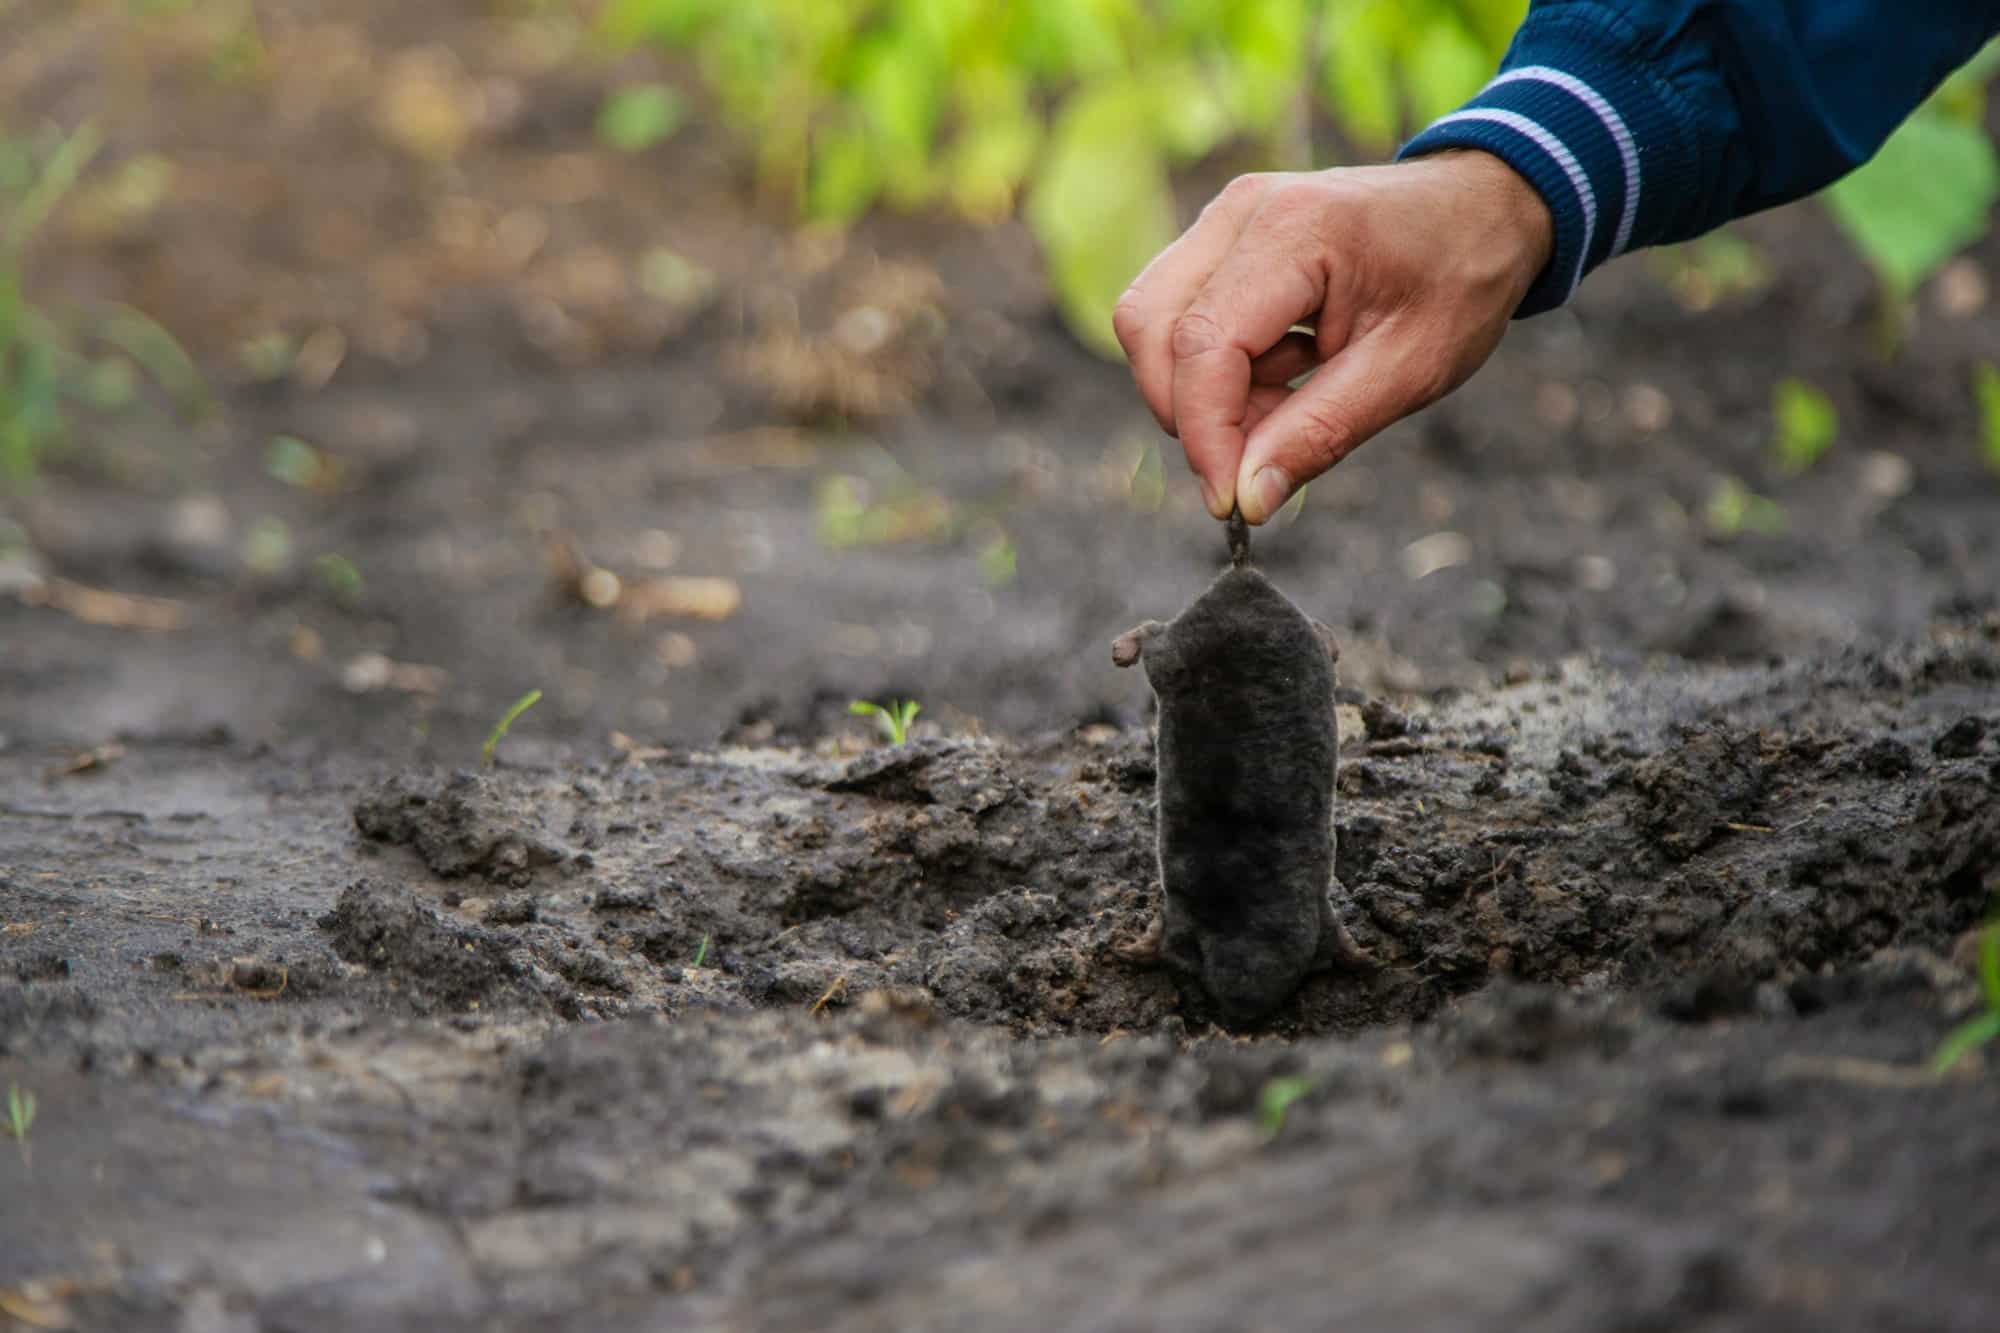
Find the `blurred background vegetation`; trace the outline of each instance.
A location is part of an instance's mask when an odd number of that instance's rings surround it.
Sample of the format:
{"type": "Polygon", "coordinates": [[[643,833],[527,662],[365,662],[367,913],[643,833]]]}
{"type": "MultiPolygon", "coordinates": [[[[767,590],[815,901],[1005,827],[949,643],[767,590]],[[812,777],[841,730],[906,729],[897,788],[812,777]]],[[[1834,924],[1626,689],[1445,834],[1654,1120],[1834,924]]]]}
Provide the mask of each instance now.
{"type": "MultiPolygon", "coordinates": [[[[1050,279],[1079,338],[1110,353],[1109,309],[1127,280],[1178,231],[1168,175],[1231,144],[1252,143],[1264,167],[1296,170],[1384,157],[1413,130],[1459,105],[1490,77],[1526,10],[1525,0],[762,0],[610,0],[600,26],[610,41],[689,52],[724,116],[754,154],[759,182],[795,201],[804,217],[844,224],[878,203],[902,209],[946,206],[971,219],[997,219],[1022,206],[1046,257],[1050,279]]],[[[2000,54],[1995,47],[1953,78],[1873,162],[1828,196],[1835,215],[1897,302],[1986,228],[2000,175],[1984,123],[1986,86],[2000,54]]],[[[633,89],[607,109],[606,125],[630,143],[671,132],[679,119],[660,89],[633,89]]]]}
{"type": "MultiPolygon", "coordinates": [[[[1155,614],[1203,558],[1200,501],[1117,365],[1108,312],[1129,279],[1235,173],[1377,161],[1490,78],[1526,6],[1519,0],[0,0],[0,588],[48,625],[236,625],[279,665],[309,664],[315,691],[450,701],[478,732],[531,685],[549,692],[523,725],[666,723],[711,736],[767,695],[847,702],[926,697],[918,727],[964,723],[924,694],[949,680],[973,714],[1024,727],[1124,696],[1074,661],[1075,643],[1138,604],[1155,614]]],[[[1608,267],[1568,310],[1526,323],[1474,385],[1314,490],[1340,523],[1300,522],[1285,539],[1303,591],[1376,637],[1376,677],[1399,688],[1608,642],[1710,654],[1849,639],[1910,597],[1829,560],[1980,584],[1987,515],[1916,509],[1989,497],[2000,463],[2000,330],[1993,321],[1994,51],[1955,76],[1873,162],[1815,202],[1608,267]],[[1852,590],[1750,603],[1803,570],[1852,590]],[[1811,620],[1810,633],[1768,629],[1778,611],[1811,620]]],[[[242,695],[190,648],[186,672],[232,708],[242,695]]]]}
{"type": "MultiPolygon", "coordinates": [[[[546,60],[597,66],[621,52],[658,52],[676,78],[621,78],[595,109],[596,134],[610,150],[643,156],[707,119],[719,120],[765,198],[817,227],[846,228],[871,210],[950,214],[979,224],[1022,217],[1036,238],[1051,291],[1076,338],[1101,354],[1115,354],[1108,311],[1129,278],[1178,231],[1174,173],[1225,156],[1233,168],[1301,169],[1384,157],[1414,129],[1458,104],[1490,76],[1525,10],[1525,0],[609,0],[494,0],[489,9],[546,60]]],[[[14,107],[0,150],[0,474],[18,483],[63,429],[67,402],[116,408],[149,376],[193,411],[202,401],[189,361],[164,331],[125,303],[78,323],[43,312],[27,300],[21,279],[37,235],[66,202],[80,231],[112,241],[142,229],[184,165],[153,151],[99,165],[100,132],[90,118],[28,120],[14,107]]],[[[1989,227],[2000,174],[1986,120],[1987,84],[2000,59],[1996,46],[1955,76],[1872,163],[1827,193],[1824,204],[1881,281],[1883,337],[1892,344],[1911,293],[1989,227]]],[[[217,87],[255,85],[281,76],[254,0],[101,0],[77,7],[98,32],[117,24],[122,60],[192,66],[217,87]]],[[[443,170],[465,153],[491,111],[447,51],[401,58],[376,90],[375,119],[396,147],[443,170]]],[[[1663,271],[1685,291],[1724,295],[1759,281],[1759,256],[1727,235],[1675,253],[1663,271]]],[[[639,281],[668,296],[698,289],[703,275],[679,256],[650,256],[639,281]]],[[[301,351],[275,329],[238,349],[243,365],[276,375],[301,351]]],[[[325,54],[335,70],[354,53],[337,44],[325,54]]],[[[1,10],[18,23],[32,5],[1,10]]]]}

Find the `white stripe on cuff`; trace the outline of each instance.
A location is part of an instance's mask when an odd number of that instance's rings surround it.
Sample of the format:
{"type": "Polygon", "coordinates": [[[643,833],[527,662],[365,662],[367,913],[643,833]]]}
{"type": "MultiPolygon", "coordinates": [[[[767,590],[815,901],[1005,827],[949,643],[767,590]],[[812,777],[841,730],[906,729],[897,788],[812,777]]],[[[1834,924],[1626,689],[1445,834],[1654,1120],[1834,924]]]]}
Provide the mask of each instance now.
{"type": "Polygon", "coordinates": [[[1426,133],[1454,124],[1470,122],[1480,122],[1496,124],[1522,135],[1544,151],[1565,173],[1577,194],[1583,217],[1582,237],[1575,270],[1564,298],[1566,302],[1580,284],[1594,233],[1596,207],[1594,194],[1588,177],[1569,148],[1543,126],[1523,115],[1503,109],[1474,107],[1449,114],[1434,122],[1426,133]]]}
{"type": "Polygon", "coordinates": [[[1623,167],[1625,192],[1624,205],[1616,235],[1607,259],[1623,253],[1627,248],[1639,205],[1641,186],[1641,172],[1636,148],[1628,127],[1610,103],[1587,84],[1569,73],[1546,66],[1525,66],[1500,74],[1486,86],[1488,90],[1516,81],[1535,81],[1549,84],[1569,93],[1585,104],[1598,118],[1618,149],[1623,167]]]}

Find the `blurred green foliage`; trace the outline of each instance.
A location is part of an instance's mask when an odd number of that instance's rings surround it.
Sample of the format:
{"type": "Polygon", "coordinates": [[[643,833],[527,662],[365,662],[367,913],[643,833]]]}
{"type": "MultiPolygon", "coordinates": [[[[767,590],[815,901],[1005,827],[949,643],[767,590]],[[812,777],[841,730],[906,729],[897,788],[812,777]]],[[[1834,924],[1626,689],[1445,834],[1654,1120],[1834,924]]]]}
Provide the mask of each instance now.
{"type": "Polygon", "coordinates": [[[1893,300],[1902,301],[1952,255],[1986,233],[1993,204],[2000,195],[2000,158],[1985,124],[1986,88],[2000,64],[2000,43],[1994,43],[1948,79],[1936,94],[1892,135],[1873,159],[1828,189],[1825,199],[1834,217],[1875,270],[1893,300]]]}
{"type": "MultiPolygon", "coordinates": [[[[619,45],[649,43],[692,54],[728,121],[754,145],[758,178],[818,220],[846,224],[879,202],[899,208],[945,207],[974,219],[1001,219],[1023,204],[1065,316],[1085,343],[1115,353],[1108,314],[1125,285],[1177,232],[1169,172],[1235,144],[1251,146],[1245,165],[1296,169],[1322,165],[1334,155],[1311,135],[1316,114],[1331,118],[1347,148],[1377,158],[1416,127],[1456,107],[1491,75],[1526,7],[1525,0],[610,0],[601,14],[605,33],[619,45]]],[[[1832,212],[1897,301],[1984,229],[2000,184],[2000,161],[1983,126],[1986,84],[2000,61],[1997,45],[1954,76],[1872,161],[1829,192],[1832,212]]]]}
{"type": "Polygon", "coordinates": [[[1789,527],[1787,511],[1775,501],[1752,491],[1737,477],[1722,477],[1711,492],[1703,508],[1705,525],[1712,536],[1722,540],[1731,540],[1746,532],[1763,537],[1781,537],[1789,527]]]}
{"type": "Polygon", "coordinates": [[[1984,927],[1979,937],[1978,970],[1984,1007],[1981,1012],[1963,1022],[1946,1037],[1933,1057],[1933,1069],[1939,1074],[1948,1073],[1967,1053],[2000,1039],[2000,922],[1984,927]]]}
{"type": "Polygon", "coordinates": [[[1826,394],[1814,385],[1798,378],[1785,378],[1775,385],[1773,395],[1773,412],[1775,424],[1774,448],[1780,467],[1787,472],[1798,473],[1806,471],[1830,448],[1839,433],[1839,420],[1836,408],[1826,394]]]}
{"type": "Polygon", "coordinates": [[[691,52],[727,120],[754,145],[758,177],[818,220],[847,223],[878,202],[900,208],[943,207],[976,219],[1006,218],[1023,202],[1066,317],[1086,343],[1112,352],[1109,311],[1126,283],[1177,231],[1168,173],[1235,142],[1253,145],[1259,165],[1305,168],[1329,156],[1310,136],[1315,112],[1329,112],[1352,149],[1379,156],[1409,130],[1465,99],[1488,77],[1525,9],[1525,0],[610,0],[601,19],[611,40],[691,52]]]}
{"type": "Polygon", "coordinates": [[[675,90],[659,84],[647,84],[624,89],[610,96],[600,110],[596,125],[598,136],[612,147],[628,152],[643,151],[671,137],[684,122],[687,112],[683,99],[675,90]]]}
{"type": "Polygon", "coordinates": [[[143,370],[185,409],[198,413],[208,406],[205,382],[179,343],[150,318],[126,306],[106,305],[82,328],[67,327],[33,304],[23,289],[31,248],[87,170],[102,142],[94,127],[87,124],[71,132],[18,139],[0,138],[0,486],[20,486],[33,479],[42,457],[66,437],[72,403],[107,412],[128,408],[138,395],[138,370],[143,370]]]}
{"type": "Polygon", "coordinates": [[[1987,464],[1996,472],[2000,472],[2000,369],[1991,362],[1981,362],[1974,369],[1974,394],[1979,422],[1981,452],[1987,464]]]}

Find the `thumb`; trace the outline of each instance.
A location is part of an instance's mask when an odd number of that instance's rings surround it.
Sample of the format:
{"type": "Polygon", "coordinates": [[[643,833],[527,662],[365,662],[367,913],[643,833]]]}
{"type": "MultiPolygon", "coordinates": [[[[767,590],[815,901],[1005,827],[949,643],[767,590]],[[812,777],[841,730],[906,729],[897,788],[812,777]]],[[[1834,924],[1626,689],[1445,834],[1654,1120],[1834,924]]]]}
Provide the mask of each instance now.
{"type": "Polygon", "coordinates": [[[1263,524],[1302,486],[1316,478],[1382,429],[1441,396],[1451,387],[1448,377],[1424,368],[1427,358],[1399,346],[1386,324],[1336,355],[1256,425],[1245,443],[1235,487],[1246,521],[1263,524]]]}

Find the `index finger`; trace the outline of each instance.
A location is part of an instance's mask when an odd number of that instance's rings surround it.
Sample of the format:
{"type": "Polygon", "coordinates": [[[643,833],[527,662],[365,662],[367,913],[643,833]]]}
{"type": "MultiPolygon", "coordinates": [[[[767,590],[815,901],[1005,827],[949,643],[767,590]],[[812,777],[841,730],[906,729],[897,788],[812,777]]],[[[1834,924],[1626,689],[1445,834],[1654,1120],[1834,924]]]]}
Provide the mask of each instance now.
{"type": "Polygon", "coordinates": [[[1213,498],[1212,507],[1225,515],[1234,501],[1238,467],[1247,441],[1254,359],[1279,344],[1294,325],[1316,314],[1325,300],[1325,276],[1306,234],[1280,217],[1263,226],[1261,212],[1176,324],[1173,333],[1173,412],[1189,461],[1213,498]]]}
{"type": "Polygon", "coordinates": [[[1126,290],[1113,313],[1114,332],[1127,356],[1140,392],[1164,431],[1178,435],[1173,412],[1173,331],[1176,323],[1228,253],[1268,185],[1269,177],[1243,176],[1233,181],[1207,205],[1192,226],[1150,262],[1126,290]]]}

